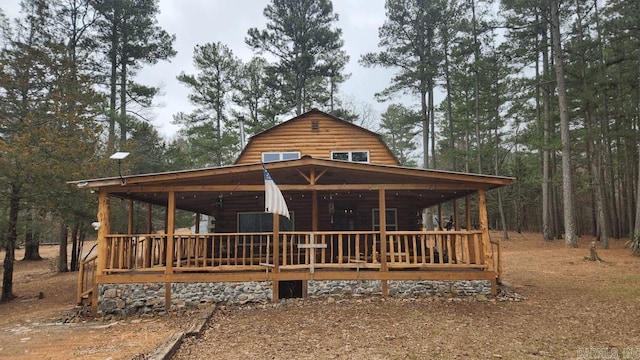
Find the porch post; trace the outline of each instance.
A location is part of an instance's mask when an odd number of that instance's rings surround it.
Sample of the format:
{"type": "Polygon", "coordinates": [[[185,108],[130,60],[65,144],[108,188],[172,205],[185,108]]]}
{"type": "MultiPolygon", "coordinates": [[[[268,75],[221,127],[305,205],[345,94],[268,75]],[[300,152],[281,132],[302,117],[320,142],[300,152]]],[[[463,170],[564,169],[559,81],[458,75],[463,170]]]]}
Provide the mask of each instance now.
{"type": "MultiPolygon", "coordinates": [[[[386,194],[385,189],[379,189],[379,221],[380,241],[381,247],[380,251],[381,255],[381,272],[388,272],[387,255],[387,247],[386,224],[386,194]]],[[[388,296],[388,284],[387,280],[381,280],[382,296],[388,296]]]]}
{"type": "MultiPolygon", "coordinates": [[[[107,265],[107,258],[108,250],[107,237],[110,232],[110,198],[108,192],[101,188],[98,199],[98,209],[97,220],[99,224],[97,237],[98,249],[96,269],[96,275],[104,275],[107,265]]],[[[91,302],[93,314],[97,314],[99,295],[99,285],[95,278],[94,279],[92,297],[91,302]]]]}
{"type": "MultiPolygon", "coordinates": [[[[145,243],[144,252],[144,260],[145,258],[144,267],[151,267],[152,243],[151,245],[152,238],[148,237],[145,243]]],[[[147,205],[146,222],[146,234],[152,234],[152,204],[148,203],[147,205]]]]}
{"type": "Polygon", "coordinates": [[[147,205],[146,224],[146,232],[147,234],[151,234],[152,230],[152,204],[148,203],[147,205]]]}
{"type": "Polygon", "coordinates": [[[466,226],[466,230],[468,231],[472,229],[471,217],[470,202],[468,194],[466,197],[465,195],[465,208],[466,226]]]}
{"type": "MultiPolygon", "coordinates": [[[[311,229],[313,233],[318,231],[319,216],[318,199],[318,194],[316,190],[312,190],[312,220],[311,229]]],[[[308,280],[302,280],[302,291],[303,299],[307,299],[308,295],[308,280]]],[[[315,182],[315,172],[312,168],[312,177],[315,182]]]]}
{"type": "Polygon", "coordinates": [[[134,204],[133,200],[130,199],[128,202],[128,217],[127,234],[132,236],[133,232],[134,210],[134,204]]]}
{"type": "Polygon", "coordinates": [[[312,231],[315,231],[314,232],[318,230],[318,218],[319,214],[318,209],[318,198],[317,191],[313,190],[315,191],[312,191],[312,231]]]}
{"type": "Polygon", "coordinates": [[[97,220],[100,225],[98,229],[98,247],[97,270],[97,275],[103,275],[107,265],[107,237],[110,232],[110,200],[109,195],[105,189],[101,189],[99,194],[98,203],[99,201],[98,208],[97,220]]]}
{"type": "Polygon", "coordinates": [[[460,230],[458,213],[457,200],[458,199],[454,199],[452,204],[453,208],[453,213],[454,219],[453,217],[454,225],[454,230],[458,231],[460,230]]]}
{"type": "Polygon", "coordinates": [[[200,226],[201,214],[196,212],[194,222],[195,233],[200,233],[200,226]]]}
{"type": "MultiPolygon", "coordinates": [[[[273,223],[273,264],[274,266],[273,271],[274,275],[279,272],[279,258],[280,254],[279,249],[279,214],[275,213],[272,213],[273,223]]],[[[279,299],[279,281],[276,276],[273,276],[272,287],[272,299],[274,303],[277,303],[279,299]]]]}
{"type": "Polygon", "coordinates": [[[166,228],[167,244],[166,251],[167,249],[166,259],[165,274],[173,274],[173,265],[175,249],[174,250],[175,215],[175,192],[173,191],[168,192],[167,217],[167,224],[166,228]]]}
{"type": "MultiPolygon", "coordinates": [[[[173,274],[174,247],[175,217],[175,191],[168,191],[167,212],[167,222],[166,231],[167,241],[166,254],[165,275],[173,274]]],[[[171,282],[165,281],[165,310],[167,311],[171,309],[171,282]]]]}
{"type": "MultiPolygon", "coordinates": [[[[482,233],[482,240],[484,256],[484,261],[487,267],[485,271],[495,272],[493,257],[492,246],[490,240],[490,236],[488,228],[488,217],[486,205],[485,189],[478,189],[478,203],[479,217],[480,229],[482,233]]],[[[497,292],[496,285],[497,287],[497,279],[495,278],[491,280],[491,291],[494,296],[497,292]]]]}

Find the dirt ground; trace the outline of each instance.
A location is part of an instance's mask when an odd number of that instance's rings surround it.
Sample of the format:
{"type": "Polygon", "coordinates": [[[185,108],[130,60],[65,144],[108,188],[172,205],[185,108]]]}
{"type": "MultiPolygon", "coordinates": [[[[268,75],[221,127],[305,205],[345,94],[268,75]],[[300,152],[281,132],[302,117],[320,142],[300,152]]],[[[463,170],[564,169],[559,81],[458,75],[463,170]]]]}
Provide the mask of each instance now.
{"type": "MultiPolygon", "coordinates": [[[[0,303],[0,359],[136,359],[145,358],[141,354],[151,353],[172,334],[179,331],[184,331],[190,322],[190,317],[171,314],[143,317],[132,317],[124,319],[98,319],[78,317],[81,310],[75,303],[78,272],[59,274],[55,272],[55,264],[58,254],[58,246],[41,246],[40,251],[43,260],[33,262],[21,261],[24,252],[17,249],[14,273],[14,293],[18,298],[8,303],[0,303]],[[43,298],[39,298],[42,292],[43,298]]],[[[0,264],[4,259],[5,255],[3,250],[0,254],[0,264]]],[[[85,249],[89,249],[92,244],[85,244],[85,249]]]]}
{"type": "MultiPolygon", "coordinates": [[[[585,261],[591,237],[580,238],[578,249],[565,249],[561,241],[543,242],[539,234],[512,234],[509,241],[503,242],[504,279],[509,283],[506,292],[514,292],[525,297],[525,301],[498,301],[490,296],[487,300],[458,297],[395,298],[366,297],[328,298],[304,301],[289,301],[283,305],[257,305],[237,307],[218,307],[201,338],[186,340],[173,359],[468,359],[524,359],[528,358],[569,359],[640,359],[640,258],[632,257],[623,240],[611,240],[611,249],[598,251],[603,263],[585,261]]],[[[64,324],[63,320],[73,318],[77,273],[54,274],[52,264],[57,252],[57,247],[42,247],[43,262],[16,262],[14,293],[20,297],[11,303],[0,304],[0,359],[143,359],[174,332],[182,331],[197,317],[195,313],[161,315],[105,321],[87,319],[80,323],[64,324]],[[44,293],[44,299],[38,299],[39,291],[44,293]]]]}

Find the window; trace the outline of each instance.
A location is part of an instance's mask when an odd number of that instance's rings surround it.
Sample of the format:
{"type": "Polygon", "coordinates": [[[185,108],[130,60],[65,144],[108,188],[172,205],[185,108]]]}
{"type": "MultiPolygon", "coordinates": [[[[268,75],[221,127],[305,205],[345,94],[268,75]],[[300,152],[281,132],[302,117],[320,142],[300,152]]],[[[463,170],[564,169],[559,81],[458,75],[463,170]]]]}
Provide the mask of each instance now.
{"type": "MultiPolygon", "coordinates": [[[[269,232],[273,231],[273,213],[257,212],[237,212],[238,220],[237,224],[238,232],[244,233],[245,232],[269,232]]],[[[293,231],[294,229],[295,215],[293,211],[290,211],[291,220],[281,215],[279,216],[280,226],[280,231],[293,231]]]]}
{"type": "Polygon", "coordinates": [[[299,159],[300,157],[300,152],[265,152],[263,153],[262,154],[262,161],[266,163],[267,162],[272,162],[286,160],[290,160],[299,159]]]}
{"type": "MultiPolygon", "coordinates": [[[[386,210],[386,231],[398,231],[397,220],[397,208],[390,208],[386,210]]],[[[372,227],[374,231],[379,231],[380,229],[379,209],[375,207],[372,211],[372,223],[373,221],[372,227]]]]}
{"type": "Polygon", "coordinates": [[[338,160],[354,162],[369,163],[369,151],[331,151],[331,158],[334,160],[338,160]]]}

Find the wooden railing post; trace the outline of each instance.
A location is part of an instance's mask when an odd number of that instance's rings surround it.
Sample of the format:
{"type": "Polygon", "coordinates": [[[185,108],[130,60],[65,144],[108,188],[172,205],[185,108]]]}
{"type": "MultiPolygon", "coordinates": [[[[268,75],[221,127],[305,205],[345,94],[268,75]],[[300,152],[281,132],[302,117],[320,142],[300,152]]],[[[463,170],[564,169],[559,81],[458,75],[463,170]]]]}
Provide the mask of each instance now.
{"type": "MultiPolygon", "coordinates": [[[[388,273],[387,252],[387,246],[386,223],[386,194],[385,189],[379,189],[379,225],[381,250],[381,272],[388,273]]],[[[387,280],[381,280],[382,296],[388,296],[388,285],[387,280]]]]}

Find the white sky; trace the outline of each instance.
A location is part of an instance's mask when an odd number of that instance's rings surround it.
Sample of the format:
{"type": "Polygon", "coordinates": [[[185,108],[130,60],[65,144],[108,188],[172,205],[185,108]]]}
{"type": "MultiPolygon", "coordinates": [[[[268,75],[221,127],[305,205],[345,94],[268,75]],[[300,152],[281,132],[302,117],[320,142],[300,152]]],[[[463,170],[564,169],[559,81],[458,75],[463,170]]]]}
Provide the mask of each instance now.
{"type": "MultiPolygon", "coordinates": [[[[188,74],[195,74],[192,64],[193,48],[199,44],[220,42],[230,47],[236,56],[247,62],[252,56],[252,52],[243,41],[250,27],[264,29],[266,22],[262,12],[270,0],[160,0],[159,25],[169,33],[176,35],[175,49],[178,53],[169,63],[165,61],[144,69],[138,74],[137,81],[149,86],[161,86],[163,95],[156,98],[155,104],[161,105],[152,110],[151,118],[153,123],[162,135],[169,138],[175,134],[177,127],[171,124],[173,114],[181,111],[188,112],[193,108],[186,97],[190,91],[176,80],[176,76],[183,71],[188,74]]],[[[388,85],[395,70],[376,68],[364,68],[357,63],[361,55],[367,52],[378,51],[378,29],[385,21],[384,0],[333,0],[334,10],[340,17],[337,27],[342,28],[345,52],[351,57],[345,71],[352,75],[341,87],[341,95],[357,102],[370,104],[377,113],[383,112],[388,104],[377,104],[373,94],[382,90],[388,85]]],[[[19,0],[0,0],[0,7],[11,19],[18,14],[19,0]]]]}

